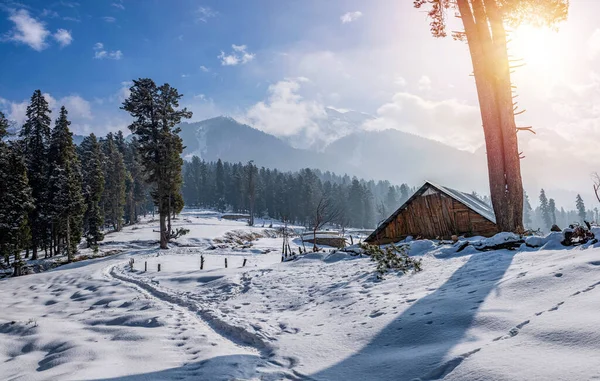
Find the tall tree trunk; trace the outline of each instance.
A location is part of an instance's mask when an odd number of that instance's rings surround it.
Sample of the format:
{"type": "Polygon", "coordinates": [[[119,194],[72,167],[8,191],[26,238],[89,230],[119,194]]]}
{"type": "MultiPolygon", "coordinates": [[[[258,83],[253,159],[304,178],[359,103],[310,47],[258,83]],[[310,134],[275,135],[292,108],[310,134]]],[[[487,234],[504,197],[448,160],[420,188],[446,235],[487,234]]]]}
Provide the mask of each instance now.
{"type": "Polygon", "coordinates": [[[168,242],[166,222],[166,216],[164,212],[163,211],[159,211],[160,229],[160,248],[163,249],[167,249],[168,247],[168,242]]]}
{"type": "Polygon", "coordinates": [[[67,258],[69,263],[73,261],[73,256],[70,239],[70,218],[71,217],[67,216],[66,221],[66,242],[67,258]]]}
{"type": "Polygon", "coordinates": [[[495,0],[485,0],[486,8],[482,0],[471,0],[472,9],[468,0],[457,0],[466,35],[472,61],[485,138],[491,198],[499,230],[518,232],[522,231],[523,192],[515,122],[513,108],[509,65],[504,27],[495,7],[495,0]]]}

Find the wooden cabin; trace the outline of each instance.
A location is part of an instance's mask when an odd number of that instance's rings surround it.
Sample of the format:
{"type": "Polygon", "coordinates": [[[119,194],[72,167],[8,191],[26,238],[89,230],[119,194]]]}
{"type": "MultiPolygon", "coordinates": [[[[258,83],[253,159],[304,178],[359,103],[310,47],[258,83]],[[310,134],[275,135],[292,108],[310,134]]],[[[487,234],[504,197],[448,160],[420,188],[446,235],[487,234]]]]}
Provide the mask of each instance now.
{"type": "Polygon", "coordinates": [[[385,244],[399,241],[409,236],[430,239],[450,239],[453,235],[460,236],[474,236],[478,235],[488,237],[499,232],[496,222],[494,213],[491,207],[473,195],[465,193],[427,181],[422,187],[365,239],[365,242],[373,244],[385,244]]]}

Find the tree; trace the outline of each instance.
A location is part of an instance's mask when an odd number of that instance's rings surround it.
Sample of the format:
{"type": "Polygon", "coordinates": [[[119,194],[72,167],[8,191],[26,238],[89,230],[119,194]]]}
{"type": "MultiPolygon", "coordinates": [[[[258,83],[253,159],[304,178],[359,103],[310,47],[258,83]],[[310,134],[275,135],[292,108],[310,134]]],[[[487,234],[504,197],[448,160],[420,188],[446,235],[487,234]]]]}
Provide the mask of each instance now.
{"type": "Polygon", "coordinates": [[[104,159],[104,173],[105,183],[102,201],[102,207],[104,211],[104,218],[106,223],[112,225],[113,231],[119,231],[122,229],[126,198],[127,172],[124,161],[123,156],[118,148],[113,134],[109,133],[103,143],[104,159]]]}
{"type": "Polygon", "coordinates": [[[4,258],[8,265],[11,254],[14,258],[14,275],[19,276],[21,272],[21,263],[20,252],[29,245],[30,238],[29,233],[28,214],[34,207],[26,171],[26,167],[17,144],[8,144],[2,140],[7,136],[8,122],[3,113],[0,111],[0,258],[4,258]]]}
{"type": "Polygon", "coordinates": [[[532,223],[532,217],[531,219],[532,212],[532,208],[527,194],[524,190],[524,216],[523,221],[524,219],[524,225],[526,228],[530,228],[532,223]]]}
{"type": "Polygon", "coordinates": [[[550,222],[551,226],[556,224],[556,214],[557,210],[556,209],[555,200],[551,198],[550,198],[548,202],[548,209],[550,217],[550,222]]]}
{"type": "Polygon", "coordinates": [[[544,189],[541,189],[540,195],[539,197],[540,205],[540,209],[545,227],[549,229],[551,227],[552,223],[549,206],[548,200],[545,193],[544,189]]]}
{"type": "Polygon", "coordinates": [[[486,146],[491,198],[499,230],[518,232],[522,230],[523,212],[523,191],[517,135],[518,130],[531,130],[531,127],[517,127],[515,121],[515,107],[510,73],[512,69],[507,52],[507,38],[506,27],[515,27],[524,23],[539,25],[554,25],[566,19],[568,11],[568,0],[415,0],[414,4],[417,9],[429,4],[428,16],[431,20],[430,26],[433,37],[446,37],[446,12],[450,10],[458,10],[465,32],[452,32],[454,38],[467,41],[470,53],[478,96],[486,146]]]}
{"type": "Polygon", "coordinates": [[[256,178],[258,174],[257,167],[253,163],[253,161],[249,161],[245,168],[246,186],[246,193],[248,197],[249,213],[250,217],[248,223],[249,227],[254,225],[254,218],[256,198],[256,178]]]}
{"type": "Polygon", "coordinates": [[[73,260],[73,255],[81,238],[83,216],[85,211],[85,204],[82,192],[82,180],[80,164],[72,138],[72,134],[69,128],[70,122],[67,117],[67,109],[63,106],[60,110],[51,138],[49,150],[49,163],[51,170],[48,183],[49,195],[49,208],[52,219],[53,235],[58,242],[64,242],[69,263],[73,260]]]}
{"type": "Polygon", "coordinates": [[[83,223],[83,233],[89,246],[96,246],[98,242],[103,240],[104,236],[102,230],[104,223],[104,216],[100,204],[104,190],[105,176],[104,178],[103,163],[104,158],[99,142],[93,133],[83,139],[79,148],[83,179],[83,191],[86,208],[83,223]]]}
{"type": "Polygon", "coordinates": [[[48,213],[47,195],[46,193],[49,170],[47,156],[51,130],[50,110],[47,102],[40,90],[35,90],[26,111],[27,118],[21,130],[20,135],[22,142],[22,151],[27,169],[27,174],[32,193],[34,208],[29,215],[29,222],[31,230],[31,237],[32,259],[38,259],[37,251],[40,246],[47,247],[48,229],[48,221],[46,217],[48,213]]]}
{"type": "Polygon", "coordinates": [[[323,196],[319,200],[314,210],[312,225],[313,233],[313,250],[314,252],[318,251],[316,236],[317,235],[317,231],[326,225],[338,219],[342,215],[342,211],[338,204],[334,203],[336,202],[330,198],[327,198],[323,196]]]}
{"type": "Polygon", "coordinates": [[[134,80],[130,95],[123,103],[122,109],[129,112],[134,119],[129,127],[138,140],[141,161],[147,181],[153,186],[152,196],[158,208],[160,225],[160,249],[167,249],[171,231],[167,229],[167,217],[170,221],[171,195],[179,191],[182,181],[181,172],[182,160],[180,156],[183,150],[181,139],[178,134],[180,130],[177,126],[183,118],[190,118],[193,114],[185,109],[178,110],[181,96],[176,89],[167,84],[159,87],[150,79],[145,79],[134,80]]]}
{"type": "Polygon", "coordinates": [[[223,164],[220,158],[216,165],[216,188],[217,210],[223,212],[225,209],[225,176],[223,164]]]}
{"type": "Polygon", "coordinates": [[[586,217],[586,211],[585,207],[584,202],[580,194],[577,194],[576,199],[576,207],[580,221],[582,222],[585,221],[586,217]]]}

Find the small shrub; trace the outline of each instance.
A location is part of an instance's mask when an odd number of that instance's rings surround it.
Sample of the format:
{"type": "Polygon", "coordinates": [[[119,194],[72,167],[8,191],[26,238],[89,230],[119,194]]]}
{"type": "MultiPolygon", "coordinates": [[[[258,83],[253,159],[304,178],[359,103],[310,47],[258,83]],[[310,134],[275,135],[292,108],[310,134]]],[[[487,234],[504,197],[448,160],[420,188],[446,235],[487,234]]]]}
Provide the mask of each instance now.
{"type": "Polygon", "coordinates": [[[383,249],[375,245],[361,244],[361,247],[367,255],[371,256],[371,260],[377,263],[376,267],[377,277],[381,280],[388,271],[400,271],[404,273],[411,271],[415,273],[422,271],[421,259],[414,259],[407,255],[407,246],[401,246],[399,247],[392,244],[387,246],[383,249]]]}

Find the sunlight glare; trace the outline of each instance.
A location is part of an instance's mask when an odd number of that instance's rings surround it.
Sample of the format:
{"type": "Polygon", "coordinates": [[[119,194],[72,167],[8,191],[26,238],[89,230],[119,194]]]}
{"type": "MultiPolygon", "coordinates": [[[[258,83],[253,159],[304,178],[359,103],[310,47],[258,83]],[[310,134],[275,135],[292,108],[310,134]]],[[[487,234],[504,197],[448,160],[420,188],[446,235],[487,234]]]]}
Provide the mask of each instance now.
{"type": "Polygon", "coordinates": [[[546,76],[558,73],[558,63],[561,59],[557,55],[556,45],[557,33],[547,28],[538,28],[527,25],[521,25],[516,29],[509,33],[508,51],[511,59],[520,61],[513,63],[516,65],[524,63],[527,69],[546,76]]]}

